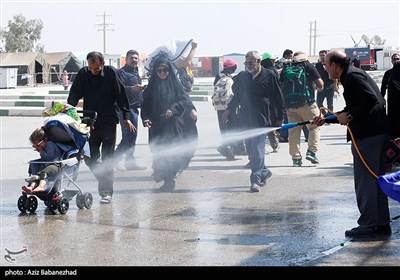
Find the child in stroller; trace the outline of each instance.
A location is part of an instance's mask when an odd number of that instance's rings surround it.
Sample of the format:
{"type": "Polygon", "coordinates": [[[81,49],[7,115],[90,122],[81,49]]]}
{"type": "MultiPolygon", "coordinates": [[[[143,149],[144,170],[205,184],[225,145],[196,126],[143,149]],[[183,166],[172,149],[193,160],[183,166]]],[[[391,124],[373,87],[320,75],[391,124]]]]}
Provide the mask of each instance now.
{"type": "MultiPolygon", "coordinates": [[[[29,178],[30,184],[27,186],[22,186],[22,190],[28,194],[32,194],[36,193],[45,192],[49,190],[44,188],[47,186],[47,178],[50,178],[58,173],[59,167],[55,162],[63,160],[63,150],[55,143],[48,138],[45,127],[41,127],[36,129],[31,135],[29,139],[32,144],[32,146],[36,151],[40,153],[40,159],[36,160],[30,162],[28,174],[36,174],[29,178]]],[[[71,145],[71,151],[73,148],[71,145]]]]}
{"type": "Polygon", "coordinates": [[[38,205],[37,198],[42,199],[52,214],[58,212],[65,215],[69,208],[69,202],[76,194],[76,204],[79,209],[87,208],[91,208],[93,200],[92,196],[89,192],[83,193],[78,185],[75,181],[77,178],[80,164],[84,157],[90,130],[96,119],[97,113],[92,111],[82,111],[84,117],[78,121],[61,112],[47,119],[44,126],[35,130],[30,137],[31,144],[40,154],[42,158],[31,161],[28,173],[31,176],[25,179],[29,186],[22,186],[22,194],[18,200],[18,209],[22,212],[28,211],[33,214],[36,210],[38,205]],[[62,188],[65,182],[68,188],[71,182],[78,190],[62,188]]]}

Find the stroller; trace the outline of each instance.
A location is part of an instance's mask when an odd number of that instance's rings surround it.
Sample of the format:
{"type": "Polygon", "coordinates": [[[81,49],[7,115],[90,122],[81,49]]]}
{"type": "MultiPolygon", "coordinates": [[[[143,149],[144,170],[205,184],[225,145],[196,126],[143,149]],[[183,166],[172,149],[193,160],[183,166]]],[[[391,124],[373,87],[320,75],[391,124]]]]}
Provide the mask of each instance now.
{"type": "MultiPolygon", "coordinates": [[[[92,129],[97,117],[97,112],[84,110],[77,112],[84,114],[79,123],[67,123],[56,117],[50,119],[44,124],[49,140],[54,142],[64,151],[62,160],[50,163],[59,166],[58,172],[53,176],[46,178],[46,173],[40,173],[36,175],[32,175],[24,180],[29,183],[36,182],[37,184],[41,180],[47,179],[46,191],[29,194],[23,191],[17,202],[18,209],[24,213],[27,211],[33,214],[36,210],[38,205],[38,199],[42,200],[52,214],[57,214],[57,209],[60,214],[68,213],[69,205],[69,201],[76,197],[76,204],[79,209],[90,209],[93,202],[93,198],[90,192],[83,193],[81,189],[75,181],[78,176],[79,167],[85,156],[89,156],[88,147],[88,140],[90,136],[90,130],[92,129]],[[77,188],[75,189],[67,189],[71,183],[77,188]],[[80,129],[82,123],[86,130],[80,129]]],[[[30,166],[34,164],[43,164],[43,162],[34,160],[29,162],[30,166]]]]}

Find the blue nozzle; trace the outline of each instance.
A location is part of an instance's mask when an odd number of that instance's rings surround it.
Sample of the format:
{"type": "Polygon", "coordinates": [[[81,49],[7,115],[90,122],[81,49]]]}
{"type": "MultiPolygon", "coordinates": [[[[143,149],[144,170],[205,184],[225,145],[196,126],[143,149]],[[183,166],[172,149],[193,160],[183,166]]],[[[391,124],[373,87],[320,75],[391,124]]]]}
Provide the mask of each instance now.
{"type": "Polygon", "coordinates": [[[294,127],[298,125],[298,123],[286,123],[288,124],[283,124],[281,127],[282,130],[286,130],[294,127]]]}
{"type": "Polygon", "coordinates": [[[337,115],[331,114],[325,117],[325,118],[330,120],[338,118],[335,116],[337,115]]]}

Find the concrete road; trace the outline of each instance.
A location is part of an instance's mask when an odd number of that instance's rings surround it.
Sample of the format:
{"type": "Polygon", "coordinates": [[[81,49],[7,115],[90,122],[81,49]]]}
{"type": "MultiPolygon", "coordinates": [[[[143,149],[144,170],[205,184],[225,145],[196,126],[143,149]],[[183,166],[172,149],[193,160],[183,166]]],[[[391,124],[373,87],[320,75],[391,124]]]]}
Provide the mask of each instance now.
{"type": "MultiPolygon", "coordinates": [[[[140,126],[136,153],[138,162],[148,168],[143,171],[116,171],[113,200],[111,205],[100,205],[97,190],[97,182],[85,164],[81,166],[77,182],[84,190],[93,194],[94,200],[92,209],[78,210],[74,198],[70,203],[70,207],[66,215],[51,215],[41,200],[35,214],[21,214],[16,204],[28,169],[27,161],[38,156],[31,148],[28,138],[33,129],[42,125],[43,118],[1,117],[1,253],[1,265],[5,267],[56,266],[87,266],[91,267],[110,266],[334,266],[399,266],[400,262],[400,207],[397,201],[390,200],[393,234],[388,240],[374,239],[361,241],[345,239],[344,231],[355,226],[359,215],[354,194],[350,146],[345,139],[346,128],[339,125],[323,126],[318,157],[321,163],[316,166],[305,160],[303,168],[293,167],[287,143],[282,143],[279,152],[266,154],[266,162],[274,174],[259,193],[250,193],[249,188],[249,170],[242,167],[247,163],[247,156],[237,156],[236,161],[227,161],[217,153],[216,148],[221,140],[215,112],[210,102],[197,102],[199,138],[199,147],[189,167],[177,179],[176,191],[169,193],[158,192],[161,183],[155,183],[151,176],[151,156],[147,143],[147,130],[140,126]]],[[[343,108],[344,100],[340,96],[334,103],[336,110],[343,108]]],[[[303,140],[300,147],[304,156],[308,145],[303,140]]]]}

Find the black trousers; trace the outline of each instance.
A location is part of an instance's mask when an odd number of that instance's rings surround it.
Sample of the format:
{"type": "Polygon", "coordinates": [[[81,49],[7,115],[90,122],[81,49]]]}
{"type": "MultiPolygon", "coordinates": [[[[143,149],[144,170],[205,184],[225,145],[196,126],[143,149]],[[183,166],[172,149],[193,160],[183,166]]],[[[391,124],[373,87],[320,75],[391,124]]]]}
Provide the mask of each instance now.
{"type": "MultiPolygon", "coordinates": [[[[370,228],[377,226],[389,225],[390,221],[388,203],[388,199],[379,186],[376,178],[371,175],[361,160],[355,149],[354,144],[352,144],[352,151],[354,162],[354,179],[357,204],[360,214],[358,221],[358,224],[362,227],[370,228]]],[[[385,174],[387,144],[389,140],[389,135],[382,134],[374,136],[356,140],[356,144],[361,154],[365,161],[374,173],[379,176],[385,174]]]]}
{"type": "Polygon", "coordinates": [[[92,131],[89,139],[90,153],[90,159],[87,160],[87,163],[91,171],[94,175],[98,181],[98,187],[99,195],[103,196],[107,193],[111,195],[113,194],[114,165],[113,161],[116,142],[116,124],[110,124],[102,126],[96,126],[94,131],[92,131]]]}

